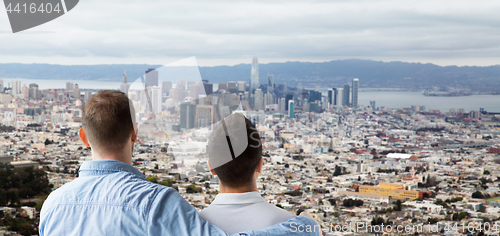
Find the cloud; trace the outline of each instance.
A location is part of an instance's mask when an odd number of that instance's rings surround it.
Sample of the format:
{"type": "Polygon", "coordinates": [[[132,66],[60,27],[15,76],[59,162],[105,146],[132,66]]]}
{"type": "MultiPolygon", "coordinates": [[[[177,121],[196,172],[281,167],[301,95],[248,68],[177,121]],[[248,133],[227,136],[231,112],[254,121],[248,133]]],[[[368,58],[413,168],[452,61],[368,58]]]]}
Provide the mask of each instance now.
{"type": "MultiPolygon", "coordinates": [[[[0,44],[5,45],[0,52],[0,62],[36,62],[70,64],[127,63],[145,63],[164,64],[180,58],[196,56],[201,65],[249,63],[252,56],[258,56],[261,62],[294,60],[315,61],[350,58],[431,62],[439,64],[480,65],[497,64],[500,53],[500,17],[497,13],[500,9],[500,2],[494,1],[301,1],[233,1],[225,0],[203,1],[170,1],[148,0],[143,1],[115,0],[100,1],[96,0],[86,0],[81,2],[70,13],[32,30],[36,32],[56,32],[48,34],[0,34],[0,44]]],[[[7,31],[9,27],[6,12],[1,12],[0,17],[0,31],[7,31]]]]}

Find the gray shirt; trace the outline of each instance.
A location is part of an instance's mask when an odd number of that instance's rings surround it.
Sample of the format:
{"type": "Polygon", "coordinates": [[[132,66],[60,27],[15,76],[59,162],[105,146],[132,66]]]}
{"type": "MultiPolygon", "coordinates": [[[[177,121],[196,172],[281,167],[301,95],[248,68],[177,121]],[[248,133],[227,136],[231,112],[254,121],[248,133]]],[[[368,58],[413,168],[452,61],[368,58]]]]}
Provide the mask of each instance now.
{"type": "Polygon", "coordinates": [[[210,206],[200,212],[199,213],[200,217],[230,234],[248,230],[259,230],[275,224],[287,221],[295,216],[294,214],[270,204],[257,192],[249,192],[245,193],[224,193],[218,194],[210,206]]]}

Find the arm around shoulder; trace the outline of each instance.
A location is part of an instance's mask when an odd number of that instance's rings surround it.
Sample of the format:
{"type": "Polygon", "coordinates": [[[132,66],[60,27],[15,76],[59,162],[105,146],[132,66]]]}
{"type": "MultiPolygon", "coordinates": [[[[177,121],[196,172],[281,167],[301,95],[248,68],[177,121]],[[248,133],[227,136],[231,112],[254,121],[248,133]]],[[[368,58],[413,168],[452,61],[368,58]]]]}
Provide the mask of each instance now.
{"type": "Polygon", "coordinates": [[[147,228],[148,235],[226,235],[222,230],[215,226],[210,224],[199,217],[199,215],[195,208],[188,203],[175,189],[169,188],[160,189],[149,210],[147,228]]]}

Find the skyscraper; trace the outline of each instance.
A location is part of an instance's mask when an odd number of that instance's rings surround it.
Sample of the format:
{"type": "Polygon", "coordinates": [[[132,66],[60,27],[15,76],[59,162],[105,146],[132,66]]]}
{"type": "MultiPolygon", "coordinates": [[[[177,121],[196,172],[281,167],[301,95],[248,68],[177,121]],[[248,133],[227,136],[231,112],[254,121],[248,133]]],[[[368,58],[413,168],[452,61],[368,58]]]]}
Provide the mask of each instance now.
{"type": "Polygon", "coordinates": [[[293,100],[293,94],[286,94],[285,99],[285,110],[289,110],[289,107],[288,107],[290,99],[291,100],[293,100]]]}
{"type": "Polygon", "coordinates": [[[354,78],[352,84],[352,107],[354,107],[354,108],[358,107],[358,94],[359,84],[359,80],[358,78],[354,78]]]}
{"type": "Polygon", "coordinates": [[[22,90],[21,92],[21,81],[19,80],[12,80],[12,95],[16,95],[21,94],[22,90]]]}
{"type": "Polygon", "coordinates": [[[333,99],[334,94],[334,90],[332,89],[328,89],[328,104],[333,105],[334,103],[334,97],[333,99]]]}
{"type": "Polygon", "coordinates": [[[268,74],[267,92],[267,93],[272,94],[274,93],[274,78],[272,74],[268,74]]]}
{"type": "Polygon", "coordinates": [[[120,91],[128,95],[129,83],[128,85],[127,79],[126,70],[124,67],[124,72],[122,78],[122,82],[120,86],[120,91]]]}
{"type": "Polygon", "coordinates": [[[153,113],[158,114],[160,114],[162,111],[162,100],[161,89],[157,86],[152,86],[150,90],[151,96],[151,100],[153,111],[153,113]]]}
{"type": "Polygon", "coordinates": [[[66,90],[67,92],[73,90],[74,86],[72,82],[66,82],[66,90]]]}
{"type": "Polygon", "coordinates": [[[213,85],[211,82],[210,84],[208,80],[201,80],[203,81],[203,85],[205,90],[205,93],[207,96],[213,94],[213,85]]]}
{"type": "Polygon", "coordinates": [[[218,87],[218,93],[222,93],[223,91],[227,91],[227,83],[225,82],[219,82],[218,87]]]}
{"type": "Polygon", "coordinates": [[[232,81],[229,81],[227,84],[227,91],[230,93],[237,93],[238,91],[237,85],[236,82],[232,81]]]}
{"type": "Polygon", "coordinates": [[[38,85],[34,83],[33,83],[29,85],[29,99],[33,99],[34,100],[38,99],[38,94],[39,92],[38,85]]]}
{"type": "Polygon", "coordinates": [[[375,101],[370,101],[370,106],[372,110],[375,110],[376,109],[375,105],[375,101]]]}
{"type": "Polygon", "coordinates": [[[339,105],[338,102],[338,89],[336,88],[332,88],[333,90],[332,105],[339,105]]]}
{"type": "Polygon", "coordinates": [[[190,129],[194,128],[195,120],[196,105],[193,104],[189,102],[185,102],[187,103],[182,103],[180,106],[180,128],[183,129],[190,129]]]}
{"type": "Polygon", "coordinates": [[[92,97],[92,92],[88,90],[86,92],[85,90],[84,99],[85,102],[92,97]]]}
{"type": "Polygon", "coordinates": [[[23,84],[21,90],[21,94],[22,94],[21,98],[26,99],[24,98],[28,99],[29,97],[29,88],[25,85],[27,84],[23,84]]]}
{"type": "Polygon", "coordinates": [[[259,88],[260,83],[259,80],[259,74],[258,61],[257,57],[254,57],[252,61],[251,73],[250,82],[250,94],[254,94],[253,93],[257,88],[259,88]]]}
{"type": "Polygon", "coordinates": [[[206,127],[212,125],[214,122],[214,106],[210,105],[197,105],[196,108],[195,123],[195,127],[206,127]]]}
{"type": "Polygon", "coordinates": [[[279,98],[278,101],[278,109],[280,113],[285,113],[286,111],[285,98],[279,98]]]}
{"type": "Polygon", "coordinates": [[[154,70],[156,69],[149,68],[151,69],[146,70],[145,80],[146,86],[147,87],[158,86],[158,71],[154,70]]]}
{"type": "Polygon", "coordinates": [[[336,104],[338,106],[342,106],[344,104],[343,101],[343,88],[337,88],[336,104]]]}
{"type": "Polygon", "coordinates": [[[259,88],[258,87],[255,91],[254,96],[254,110],[262,110],[263,108],[263,103],[264,105],[263,98],[263,93],[261,89],[259,88]]]}
{"type": "Polygon", "coordinates": [[[163,81],[162,84],[162,94],[166,95],[167,96],[171,95],[169,94],[171,89],[172,89],[172,82],[170,81],[163,81]]]}
{"type": "Polygon", "coordinates": [[[3,93],[4,89],[4,84],[2,79],[0,79],[0,93],[3,93]]]}
{"type": "Polygon", "coordinates": [[[239,93],[240,92],[241,92],[245,91],[246,83],[245,81],[238,81],[237,84],[239,93]]]}
{"type": "Polygon", "coordinates": [[[73,97],[76,99],[80,99],[81,93],[80,89],[78,85],[79,84],[75,84],[73,91],[73,97]]]}
{"type": "Polygon", "coordinates": [[[322,94],[321,93],[321,92],[313,90],[312,89],[309,93],[308,98],[308,102],[312,103],[316,101],[321,101],[322,94]]]}
{"type": "Polygon", "coordinates": [[[350,86],[347,84],[346,83],[343,87],[343,91],[342,104],[344,106],[349,106],[350,96],[350,86]]]}
{"type": "Polygon", "coordinates": [[[288,102],[289,114],[289,119],[293,119],[294,117],[294,102],[295,101],[291,100],[288,102]]]}

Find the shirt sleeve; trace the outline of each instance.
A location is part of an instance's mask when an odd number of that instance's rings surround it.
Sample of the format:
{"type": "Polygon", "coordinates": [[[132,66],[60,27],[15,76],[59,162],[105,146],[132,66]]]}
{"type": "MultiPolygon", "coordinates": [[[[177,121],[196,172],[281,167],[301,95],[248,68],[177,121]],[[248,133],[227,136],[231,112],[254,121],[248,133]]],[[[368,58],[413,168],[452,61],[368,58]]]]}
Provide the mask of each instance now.
{"type": "Polygon", "coordinates": [[[185,200],[180,195],[175,189],[169,188],[165,188],[160,190],[150,208],[148,224],[147,223],[148,231],[148,235],[228,235],[217,227],[200,218],[197,210],[185,200]]]}

